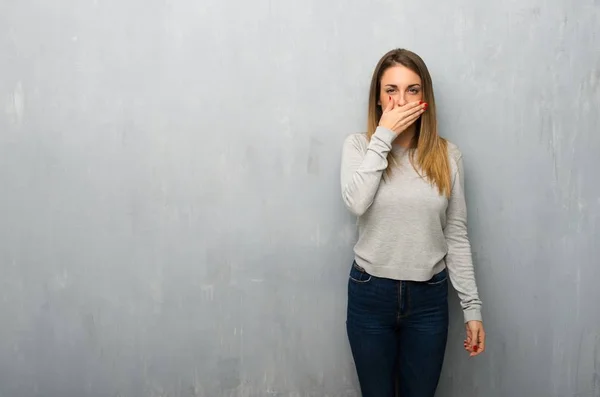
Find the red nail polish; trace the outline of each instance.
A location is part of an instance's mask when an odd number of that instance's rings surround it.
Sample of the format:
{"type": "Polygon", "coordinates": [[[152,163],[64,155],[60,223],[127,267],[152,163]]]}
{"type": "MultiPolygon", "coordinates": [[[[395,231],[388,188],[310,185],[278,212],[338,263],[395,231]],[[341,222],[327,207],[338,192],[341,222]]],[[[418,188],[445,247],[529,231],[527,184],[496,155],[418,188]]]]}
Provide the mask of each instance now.
{"type": "Polygon", "coordinates": [[[419,104],[423,104],[423,101],[419,101],[419,104]]]}
{"type": "Polygon", "coordinates": [[[478,351],[478,347],[476,344],[473,348],[473,349],[476,353],[478,351]]]}

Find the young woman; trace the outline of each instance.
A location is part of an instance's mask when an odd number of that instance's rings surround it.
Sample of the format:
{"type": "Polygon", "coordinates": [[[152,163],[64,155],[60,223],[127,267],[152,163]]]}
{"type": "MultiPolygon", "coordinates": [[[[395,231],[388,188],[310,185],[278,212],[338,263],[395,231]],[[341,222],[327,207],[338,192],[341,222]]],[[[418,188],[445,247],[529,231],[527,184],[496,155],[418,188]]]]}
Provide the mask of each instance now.
{"type": "Polygon", "coordinates": [[[416,53],[403,49],[395,49],[384,55],[375,68],[370,86],[367,133],[349,135],[344,142],[341,167],[342,197],[347,208],[358,217],[358,236],[348,282],[347,331],[363,397],[394,397],[397,390],[401,397],[433,397],[438,384],[446,346],[448,326],[448,277],[458,293],[463,311],[467,335],[463,345],[472,357],[485,350],[485,335],[467,231],[467,212],[464,194],[464,176],[462,156],[458,148],[438,135],[435,103],[431,77],[424,62],[416,53]]]}

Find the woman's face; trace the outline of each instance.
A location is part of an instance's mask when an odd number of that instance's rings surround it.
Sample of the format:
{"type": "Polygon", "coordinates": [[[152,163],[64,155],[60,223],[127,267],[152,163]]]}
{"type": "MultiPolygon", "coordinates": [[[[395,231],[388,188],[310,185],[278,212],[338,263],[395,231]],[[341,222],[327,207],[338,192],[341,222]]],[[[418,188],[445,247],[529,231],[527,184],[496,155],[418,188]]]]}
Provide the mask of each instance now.
{"type": "Polygon", "coordinates": [[[381,80],[380,97],[379,103],[384,110],[386,108],[390,97],[395,100],[395,106],[402,106],[410,102],[419,101],[423,99],[421,81],[420,76],[408,68],[401,65],[395,65],[387,69],[382,76],[381,80]]]}

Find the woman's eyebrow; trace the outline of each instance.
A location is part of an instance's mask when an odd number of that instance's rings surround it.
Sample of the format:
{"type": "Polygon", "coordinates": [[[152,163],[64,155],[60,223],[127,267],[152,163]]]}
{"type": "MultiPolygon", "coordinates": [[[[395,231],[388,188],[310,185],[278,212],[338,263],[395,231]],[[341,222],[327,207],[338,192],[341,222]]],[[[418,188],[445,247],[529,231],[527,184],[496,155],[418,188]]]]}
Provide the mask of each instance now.
{"type": "MultiPolygon", "coordinates": [[[[412,84],[407,87],[409,88],[416,87],[420,87],[420,84],[418,83],[414,83],[416,84],[412,84]]],[[[398,86],[394,84],[386,84],[385,86],[387,87],[398,88],[398,86]]]]}

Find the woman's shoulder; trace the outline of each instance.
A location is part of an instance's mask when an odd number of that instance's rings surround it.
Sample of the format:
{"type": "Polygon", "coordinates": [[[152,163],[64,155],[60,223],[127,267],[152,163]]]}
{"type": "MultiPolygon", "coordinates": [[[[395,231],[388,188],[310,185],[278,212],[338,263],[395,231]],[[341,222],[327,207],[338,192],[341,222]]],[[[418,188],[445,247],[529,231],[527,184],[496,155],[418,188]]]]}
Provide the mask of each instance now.
{"type": "Polygon", "coordinates": [[[368,144],[368,139],[366,133],[362,133],[358,132],[356,133],[352,133],[346,136],[344,140],[344,145],[345,147],[350,146],[354,147],[358,149],[362,149],[364,150],[367,148],[368,144]]]}
{"type": "Polygon", "coordinates": [[[444,139],[446,142],[447,146],[447,150],[449,158],[455,163],[458,163],[459,161],[462,157],[462,153],[459,147],[454,143],[446,139],[444,139]]]}

